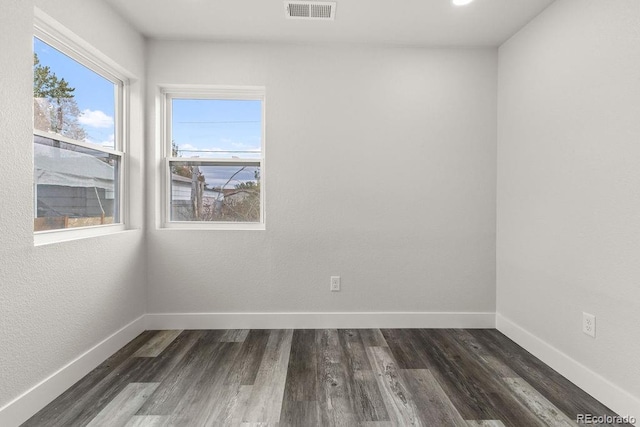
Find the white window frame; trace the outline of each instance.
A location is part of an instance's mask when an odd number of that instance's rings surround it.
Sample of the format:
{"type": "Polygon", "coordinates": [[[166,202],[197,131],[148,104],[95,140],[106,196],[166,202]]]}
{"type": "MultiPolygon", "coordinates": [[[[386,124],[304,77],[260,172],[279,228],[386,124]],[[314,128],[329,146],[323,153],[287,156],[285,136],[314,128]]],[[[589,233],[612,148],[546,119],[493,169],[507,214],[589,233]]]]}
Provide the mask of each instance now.
{"type": "Polygon", "coordinates": [[[257,86],[212,86],[173,85],[160,87],[162,130],[161,134],[162,154],[164,160],[163,171],[162,210],[162,227],[166,229],[228,230],[265,230],[265,196],[266,192],[265,129],[265,109],[265,87],[257,86]],[[215,100],[250,100],[261,101],[261,155],[259,159],[231,159],[210,157],[204,158],[185,158],[172,156],[172,99],[215,100]],[[192,221],[171,221],[171,162],[196,162],[204,166],[260,166],[260,222],[192,221]]]}
{"type": "MultiPolygon", "coordinates": [[[[35,246],[105,235],[126,231],[129,217],[128,190],[128,166],[127,151],[128,139],[129,79],[118,65],[82,39],[35,7],[34,26],[34,36],[115,85],[114,149],[87,142],[75,140],[56,133],[33,129],[33,134],[46,138],[90,149],[120,157],[118,172],[118,223],[72,228],[38,231],[34,231],[34,242],[35,246]]],[[[34,219],[37,215],[35,188],[36,184],[34,180],[34,219]]]]}

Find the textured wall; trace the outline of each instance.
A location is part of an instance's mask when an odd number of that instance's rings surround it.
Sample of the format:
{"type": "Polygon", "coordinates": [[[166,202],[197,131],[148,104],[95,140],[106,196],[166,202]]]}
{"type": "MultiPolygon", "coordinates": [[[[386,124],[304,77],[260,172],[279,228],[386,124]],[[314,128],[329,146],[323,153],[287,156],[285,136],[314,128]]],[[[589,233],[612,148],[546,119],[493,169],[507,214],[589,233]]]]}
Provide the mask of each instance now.
{"type": "MultiPolygon", "coordinates": [[[[27,0],[3,0],[0,15],[0,73],[2,77],[0,88],[0,180],[9,184],[0,186],[0,405],[1,407],[143,313],[145,306],[145,267],[143,231],[139,230],[109,236],[34,247],[32,185],[33,176],[32,141],[32,49],[34,2],[27,0]]],[[[144,76],[144,41],[100,1],[36,1],[36,5],[136,75],[144,76]]],[[[132,175],[133,187],[132,224],[140,228],[142,222],[141,145],[143,136],[142,121],[142,86],[134,80],[132,98],[132,113],[138,124],[132,127],[132,175]]]]}
{"type": "MultiPolygon", "coordinates": [[[[156,112],[152,93],[160,83],[265,85],[267,89],[267,231],[202,231],[151,230],[146,248],[141,230],[34,248],[32,230],[31,45],[34,0],[3,0],[0,16],[0,140],[0,178],[12,184],[0,186],[0,407],[144,312],[146,302],[150,312],[371,311],[491,311],[495,308],[496,134],[496,89],[499,93],[498,196],[498,310],[507,317],[625,389],[640,396],[639,368],[635,363],[640,332],[636,318],[640,254],[638,147],[639,126],[640,7],[637,1],[560,0],[500,49],[499,88],[496,82],[496,50],[455,50],[151,42],[146,70],[144,41],[100,1],[38,0],[34,3],[137,76],[149,75],[149,118],[156,112]],[[594,341],[579,332],[582,310],[598,315],[598,338],[594,341]],[[343,275],[343,292],[328,293],[328,275],[343,275]],[[145,252],[151,268],[145,275],[145,252]]],[[[131,225],[143,227],[143,83],[132,81],[131,225]]],[[[154,120],[150,120],[148,223],[158,225],[160,179],[154,120]]]]}
{"type": "Polygon", "coordinates": [[[640,351],[638,312],[640,297],[640,191],[640,143],[640,2],[633,0],[602,1],[592,0],[559,0],[499,49],[498,236],[497,242],[498,311],[535,335],[636,396],[640,396],[640,367],[637,362],[640,351]],[[581,333],[582,311],[597,315],[597,339],[593,339],[581,333]]]}
{"type": "MultiPolygon", "coordinates": [[[[266,231],[215,231],[149,230],[149,313],[176,312],[495,311],[495,171],[497,50],[457,50],[279,45],[218,44],[153,41],[149,43],[148,61],[149,97],[163,83],[243,85],[266,85],[266,154],[267,160],[266,231]],[[342,292],[329,293],[329,275],[342,275],[342,292]]],[[[160,162],[155,146],[150,145],[150,207],[150,224],[157,223],[161,176],[155,172],[160,162]]],[[[155,109],[154,98],[148,104],[151,118],[155,109]]]]}

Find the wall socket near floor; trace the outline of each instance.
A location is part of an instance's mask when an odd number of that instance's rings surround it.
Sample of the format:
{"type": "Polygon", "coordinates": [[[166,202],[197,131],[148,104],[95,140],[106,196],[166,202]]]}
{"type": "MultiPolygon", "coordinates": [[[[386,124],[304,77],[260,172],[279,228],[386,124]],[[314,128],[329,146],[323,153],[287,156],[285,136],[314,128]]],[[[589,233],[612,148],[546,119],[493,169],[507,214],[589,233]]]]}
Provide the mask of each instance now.
{"type": "Polygon", "coordinates": [[[340,276],[331,276],[330,279],[330,291],[335,292],[340,291],[341,285],[341,280],[340,276]]]}
{"type": "Polygon", "coordinates": [[[583,328],[583,332],[588,335],[595,338],[596,330],[596,319],[594,315],[584,312],[583,313],[583,323],[582,321],[583,328]]]}

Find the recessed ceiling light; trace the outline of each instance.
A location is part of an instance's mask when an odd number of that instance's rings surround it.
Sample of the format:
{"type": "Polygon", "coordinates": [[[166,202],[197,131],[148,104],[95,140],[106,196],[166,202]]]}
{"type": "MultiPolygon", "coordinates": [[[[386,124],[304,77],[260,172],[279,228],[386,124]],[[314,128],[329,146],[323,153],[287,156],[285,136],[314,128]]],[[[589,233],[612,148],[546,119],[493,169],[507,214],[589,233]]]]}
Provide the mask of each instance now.
{"type": "Polygon", "coordinates": [[[473,0],[452,0],[453,5],[458,6],[462,6],[470,4],[473,0]]]}

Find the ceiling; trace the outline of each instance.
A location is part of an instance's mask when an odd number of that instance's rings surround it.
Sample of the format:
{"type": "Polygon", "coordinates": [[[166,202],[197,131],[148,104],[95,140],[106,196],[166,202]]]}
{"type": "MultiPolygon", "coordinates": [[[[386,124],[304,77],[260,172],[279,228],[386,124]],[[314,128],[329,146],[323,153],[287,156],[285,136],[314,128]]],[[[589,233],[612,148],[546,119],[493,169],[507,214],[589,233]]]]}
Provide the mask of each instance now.
{"type": "Polygon", "coordinates": [[[555,0],[475,0],[471,5],[456,7],[448,0],[335,0],[337,4],[335,21],[285,19],[283,0],[104,0],[110,4],[141,33],[150,38],[196,40],[244,41],[272,42],[397,44],[427,46],[499,46],[555,0]]]}

